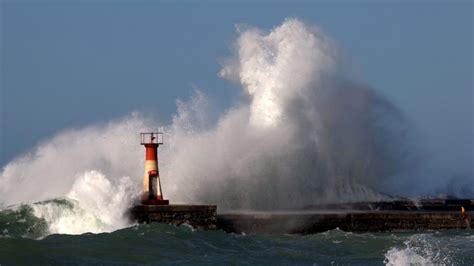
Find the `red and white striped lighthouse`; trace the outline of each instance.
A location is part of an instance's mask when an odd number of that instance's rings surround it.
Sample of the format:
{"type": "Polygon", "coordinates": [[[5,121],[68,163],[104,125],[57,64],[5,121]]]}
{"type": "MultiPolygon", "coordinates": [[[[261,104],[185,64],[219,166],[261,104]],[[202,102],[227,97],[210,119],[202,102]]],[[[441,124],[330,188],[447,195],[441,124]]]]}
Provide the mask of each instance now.
{"type": "Polygon", "coordinates": [[[141,139],[141,145],[144,145],[146,150],[146,155],[144,169],[144,175],[142,203],[146,205],[168,205],[169,201],[163,199],[159,174],[158,161],[158,155],[157,151],[159,145],[163,144],[163,134],[158,132],[152,132],[148,133],[140,133],[141,139]]]}

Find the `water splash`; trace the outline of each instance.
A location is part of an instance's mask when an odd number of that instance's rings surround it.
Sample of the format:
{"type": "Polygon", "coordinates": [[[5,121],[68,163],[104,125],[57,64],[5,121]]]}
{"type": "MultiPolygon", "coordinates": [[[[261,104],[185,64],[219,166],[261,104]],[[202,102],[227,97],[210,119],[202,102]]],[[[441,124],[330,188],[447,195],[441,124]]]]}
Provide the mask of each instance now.
{"type": "MultiPolygon", "coordinates": [[[[387,265],[449,265],[461,263],[456,258],[456,253],[460,251],[451,245],[451,247],[445,246],[445,244],[440,241],[444,239],[439,239],[431,234],[416,234],[409,237],[409,239],[404,242],[404,247],[394,247],[386,251],[384,263],[387,265]]],[[[455,242],[452,238],[451,241],[455,242]]]]}
{"type": "Polygon", "coordinates": [[[334,41],[318,28],[309,26],[296,19],[288,19],[270,31],[239,27],[235,53],[222,68],[219,76],[239,82],[248,98],[216,115],[206,95],[197,91],[189,102],[178,101],[178,110],[171,125],[163,125],[136,114],[107,124],[65,131],[42,143],[29,153],[7,164],[0,174],[0,202],[5,205],[64,197],[75,199],[78,205],[72,213],[64,214],[50,207],[36,206],[35,214],[49,221],[51,231],[64,233],[95,232],[111,230],[125,226],[126,221],[120,217],[129,205],[133,204],[133,196],[140,193],[143,157],[143,150],[138,144],[137,133],[164,126],[166,143],[160,151],[160,163],[164,196],[174,202],[198,202],[219,204],[219,210],[232,209],[288,209],[321,202],[342,202],[383,199],[382,191],[389,191],[394,188],[393,181],[402,182],[400,169],[408,169],[406,161],[410,158],[406,148],[407,124],[397,108],[369,87],[357,81],[342,71],[341,56],[334,41]],[[65,216],[88,217],[81,226],[65,216]]]}
{"type": "Polygon", "coordinates": [[[408,126],[400,112],[391,103],[363,84],[357,82],[340,71],[340,55],[333,41],[318,28],[308,26],[296,19],[287,19],[284,23],[268,32],[253,28],[238,27],[239,37],[236,42],[236,55],[227,61],[220,72],[220,76],[240,83],[249,100],[231,108],[219,118],[215,126],[207,128],[194,124],[194,109],[203,110],[207,108],[195,108],[196,102],[204,102],[201,94],[198,101],[191,100],[192,109],[181,108],[167,132],[171,136],[170,144],[163,149],[164,159],[163,174],[173,180],[173,186],[164,188],[182,201],[218,202],[220,209],[276,209],[296,207],[317,202],[337,202],[367,200],[378,200],[384,197],[376,191],[385,191],[395,176],[400,177],[401,169],[408,169],[407,163],[410,159],[406,144],[408,126]],[[181,193],[185,187],[186,194],[181,193]]]}
{"type": "Polygon", "coordinates": [[[126,213],[128,209],[135,202],[137,191],[130,190],[130,178],[125,177],[120,179],[116,184],[112,184],[104,175],[96,171],[89,171],[76,176],[76,180],[70,192],[64,197],[31,203],[27,203],[10,206],[0,212],[0,229],[3,229],[5,235],[19,236],[33,238],[39,238],[51,234],[73,234],[109,232],[128,226],[130,222],[126,213]]]}
{"type": "Polygon", "coordinates": [[[32,210],[32,214],[46,222],[48,233],[75,234],[90,232],[112,231],[130,224],[124,213],[133,204],[141,191],[142,155],[141,147],[137,143],[138,139],[136,135],[137,131],[146,130],[146,120],[133,113],[131,116],[107,124],[62,132],[48,141],[41,144],[29,153],[9,163],[0,173],[0,202],[4,205],[28,206],[32,210]],[[56,200],[65,198],[67,205],[56,200]]]}

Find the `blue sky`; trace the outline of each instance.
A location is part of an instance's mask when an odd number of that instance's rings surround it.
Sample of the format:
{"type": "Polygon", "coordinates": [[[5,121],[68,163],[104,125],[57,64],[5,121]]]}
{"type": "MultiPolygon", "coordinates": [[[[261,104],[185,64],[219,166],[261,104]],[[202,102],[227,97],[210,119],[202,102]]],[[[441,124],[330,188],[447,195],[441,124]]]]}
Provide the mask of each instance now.
{"type": "Polygon", "coordinates": [[[223,110],[239,97],[241,89],[218,77],[219,61],[230,54],[232,43],[236,36],[235,25],[241,23],[267,29],[277,26],[287,17],[297,17],[305,22],[319,26],[339,43],[355,66],[360,77],[395,103],[414,123],[427,148],[427,152],[444,154],[433,159],[444,165],[447,172],[472,171],[474,122],[473,95],[473,3],[469,1],[313,1],[293,3],[288,1],[250,3],[237,1],[222,3],[212,1],[201,3],[188,1],[179,3],[152,1],[3,1],[1,5],[1,60],[0,167],[4,165],[20,154],[26,152],[39,142],[66,128],[79,127],[110,120],[137,111],[151,113],[164,122],[170,121],[177,98],[188,98],[196,86],[212,97],[223,110]]]}

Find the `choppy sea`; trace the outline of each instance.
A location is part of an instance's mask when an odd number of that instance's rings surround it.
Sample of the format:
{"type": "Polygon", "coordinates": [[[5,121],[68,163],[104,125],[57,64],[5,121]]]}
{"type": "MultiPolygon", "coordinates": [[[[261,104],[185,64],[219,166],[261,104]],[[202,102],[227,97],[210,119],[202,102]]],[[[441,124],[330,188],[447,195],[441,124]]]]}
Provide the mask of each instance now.
{"type": "MultiPolygon", "coordinates": [[[[61,234],[51,233],[48,220],[35,216],[35,209],[30,205],[23,205],[15,208],[3,209],[0,213],[0,265],[79,264],[217,264],[260,264],[335,265],[405,265],[409,264],[426,265],[436,264],[457,265],[474,265],[474,230],[430,231],[411,233],[371,233],[359,234],[335,230],[313,235],[273,235],[229,234],[222,231],[200,231],[188,226],[177,226],[161,224],[135,225],[105,233],[61,234]]],[[[67,209],[71,202],[56,199],[55,204],[65,205],[67,209]]]]}

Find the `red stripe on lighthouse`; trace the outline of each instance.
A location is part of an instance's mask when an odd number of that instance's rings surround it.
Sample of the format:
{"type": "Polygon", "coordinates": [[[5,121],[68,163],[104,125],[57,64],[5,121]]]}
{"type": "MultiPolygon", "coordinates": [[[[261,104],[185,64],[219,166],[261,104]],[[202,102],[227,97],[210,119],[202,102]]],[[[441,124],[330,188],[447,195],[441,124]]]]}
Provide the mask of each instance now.
{"type": "Polygon", "coordinates": [[[157,160],[157,149],[158,145],[156,144],[145,144],[146,150],[146,160],[155,161],[157,160]]]}

